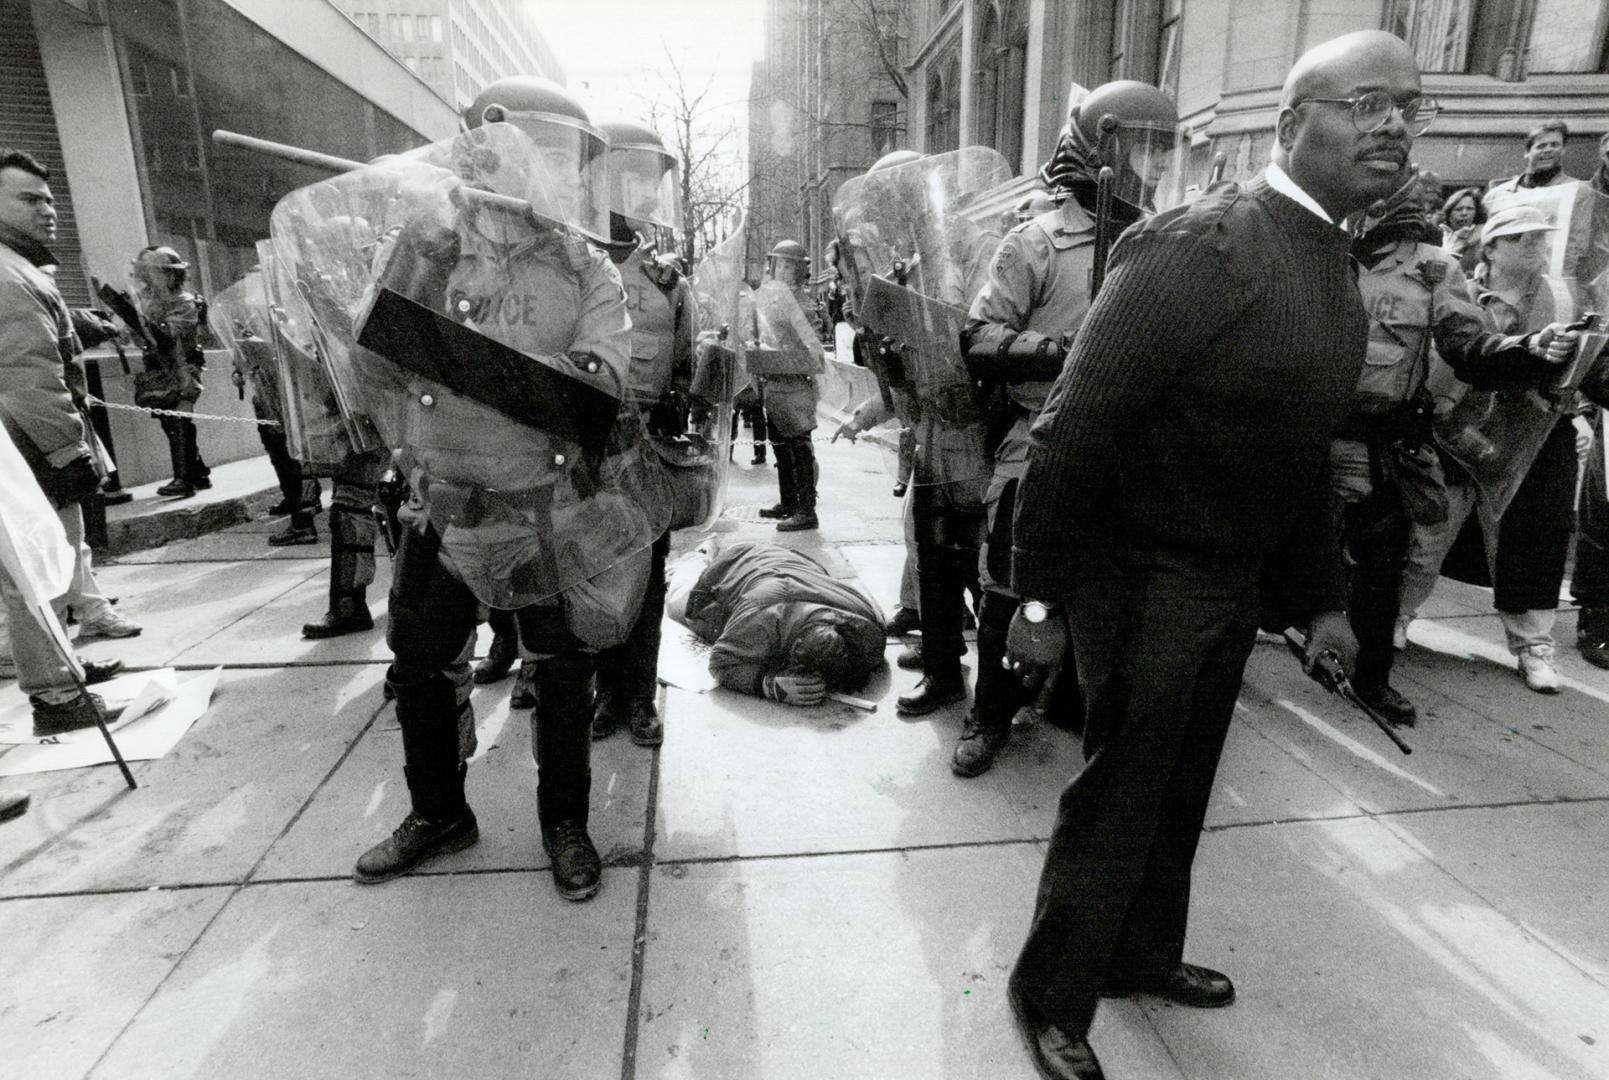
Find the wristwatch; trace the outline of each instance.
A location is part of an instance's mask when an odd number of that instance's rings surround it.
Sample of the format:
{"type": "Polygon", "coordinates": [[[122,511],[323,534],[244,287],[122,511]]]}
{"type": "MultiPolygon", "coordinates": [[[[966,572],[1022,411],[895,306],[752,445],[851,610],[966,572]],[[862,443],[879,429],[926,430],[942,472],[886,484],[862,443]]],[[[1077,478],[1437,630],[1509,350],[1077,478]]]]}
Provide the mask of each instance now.
{"type": "Polygon", "coordinates": [[[1054,606],[1038,600],[1027,600],[1022,605],[1021,609],[1025,621],[1031,624],[1040,624],[1046,621],[1054,609],[1054,606]]]}

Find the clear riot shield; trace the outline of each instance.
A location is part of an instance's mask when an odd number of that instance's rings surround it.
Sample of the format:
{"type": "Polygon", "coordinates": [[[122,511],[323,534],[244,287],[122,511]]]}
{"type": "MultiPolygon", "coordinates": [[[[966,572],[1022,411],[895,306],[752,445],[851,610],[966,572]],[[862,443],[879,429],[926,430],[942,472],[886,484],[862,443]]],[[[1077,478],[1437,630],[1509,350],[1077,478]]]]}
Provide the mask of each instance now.
{"type": "Polygon", "coordinates": [[[746,346],[744,354],[747,371],[754,376],[815,375],[823,371],[824,349],[793,291],[779,281],[767,279],[752,293],[755,336],[746,346]]]}
{"type": "Polygon", "coordinates": [[[538,147],[514,125],[492,124],[290,193],[274,208],[272,239],[308,306],[332,380],[374,422],[384,443],[397,451],[451,565],[482,603],[505,609],[526,606],[582,585],[647,547],[670,522],[672,506],[665,471],[654,464],[637,409],[623,409],[624,370],[570,347],[588,335],[612,334],[614,326],[589,326],[575,308],[580,286],[601,271],[566,217],[574,203],[555,190],[538,147]]]}
{"type": "Polygon", "coordinates": [[[208,300],[208,321],[214,335],[231,353],[236,369],[251,385],[263,419],[283,424],[282,391],[263,275],[259,267],[208,300]]]}
{"type": "Polygon", "coordinates": [[[914,433],[915,460],[897,451],[899,440],[876,440],[885,450],[885,465],[898,480],[922,484],[980,485],[993,472],[987,451],[986,425],[975,385],[961,360],[959,335],[970,303],[985,282],[1003,224],[990,194],[1011,179],[1011,169],[995,150],[972,146],[852,179],[841,186],[834,200],[834,215],[860,321],[872,338],[868,352],[886,403],[893,407],[900,423],[914,433]]]}
{"type": "Polygon", "coordinates": [[[747,285],[742,276],[745,234],[742,224],[729,237],[707,250],[688,281],[697,311],[695,367],[689,392],[690,400],[685,434],[667,445],[662,441],[655,446],[669,466],[677,507],[672,527],[706,528],[718,518],[724,505],[728,480],[729,446],[732,435],[732,401],[745,375],[743,319],[752,323],[752,306],[747,285]]]}
{"type": "Polygon", "coordinates": [[[275,355],[276,379],[280,389],[281,420],[289,452],[313,475],[333,475],[343,469],[354,453],[384,445],[372,424],[359,410],[342,408],[322,358],[324,345],[308,306],[270,242],[264,241],[257,245],[267,314],[266,323],[275,355]]]}
{"type": "Polygon", "coordinates": [[[1589,322],[1588,315],[1609,315],[1609,201],[1584,181],[1548,188],[1526,189],[1507,197],[1503,205],[1526,204],[1537,206],[1555,227],[1546,237],[1531,283],[1515,292],[1524,300],[1523,321],[1513,332],[1530,332],[1555,322],[1582,326],[1581,342],[1572,360],[1560,366],[1548,383],[1526,391],[1468,391],[1435,422],[1437,442],[1470,476],[1481,495],[1479,510],[1489,555],[1496,551],[1497,524],[1563,412],[1573,404],[1577,389],[1609,340],[1609,328],[1602,318],[1589,322]]]}

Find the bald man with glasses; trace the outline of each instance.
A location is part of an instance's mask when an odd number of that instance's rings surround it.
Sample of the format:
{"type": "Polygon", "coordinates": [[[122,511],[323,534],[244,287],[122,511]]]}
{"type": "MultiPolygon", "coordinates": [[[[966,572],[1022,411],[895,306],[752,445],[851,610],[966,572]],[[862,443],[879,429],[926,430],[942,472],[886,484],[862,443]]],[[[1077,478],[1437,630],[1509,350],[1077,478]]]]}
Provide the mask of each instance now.
{"type": "Polygon", "coordinates": [[[1013,584],[1025,601],[1010,629],[1007,664],[1024,673],[1050,665],[1070,638],[1087,710],[1084,770],[1065,788],[1047,855],[1031,930],[1009,981],[1009,996],[1036,1067],[1045,1078],[1096,1080],[1104,1075],[1086,1037],[1100,996],[1146,994],[1190,1007],[1226,1006],[1235,998],[1228,976],[1183,962],[1192,862],[1266,588],[1293,625],[1307,625],[1310,659],[1332,649],[1350,669],[1357,645],[1345,616],[1339,538],[1329,500],[1327,461],[1331,438],[1350,408],[1365,353],[1368,326],[1341,222],[1407,182],[1412,140],[1435,117],[1411,51],[1399,38],[1372,30],[1327,41],[1299,59],[1283,87],[1271,165],[1250,183],[1218,185],[1189,207],[1159,214],[1125,233],[1113,250],[1110,269],[1035,427],[1014,523],[1013,584]]]}

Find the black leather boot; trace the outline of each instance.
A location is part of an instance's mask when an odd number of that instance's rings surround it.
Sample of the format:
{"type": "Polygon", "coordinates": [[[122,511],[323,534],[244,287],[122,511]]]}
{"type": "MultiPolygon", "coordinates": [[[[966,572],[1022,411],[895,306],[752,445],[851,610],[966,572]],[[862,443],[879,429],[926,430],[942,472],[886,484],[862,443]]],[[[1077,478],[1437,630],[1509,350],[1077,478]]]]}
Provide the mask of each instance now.
{"type": "Polygon", "coordinates": [[[366,602],[366,584],[373,579],[375,526],[371,517],[342,505],[332,505],[329,519],[331,539],[330,608],[321,621],[304,625],[303,636],[309,639],[321,639],[370,630],[374,624],[366,602]]]}
{"type": "Polygon", "coordinates": [[[188,477],[184,434],[181,427],[169,418],[162,425],[168,442],[172,480],[156,489],[156,494],[163,497],[189,498],[194,496],[195,490],[188,477]]]}
{"type": "Polygon", "coordinates": [[[795,449],[788,443],[780,441],[774,445],[777,466],[780,500],[774,507],[760,509],[759,517],[770,519],[785,519],[792,516],[796,510],[795,495],[796,482],[792,464],[795,449]]]}
{"type": "Polygon", "coordinates": [[[1582,607],[1579,611],[1577,629],[1577,646],[1583,658],[1588,662],[1600,668],[1609,668],[1609,608],[1582,607]]]}
{"type": "Polygon", "coordinates": [[[556,890],[567,900],[586,900],[596,893],[601,883],[601,862],[587,832],[590,791],[590,751],[594,701],[592,656],[574,651],[534,662],[538,707],[532,718],[532,745],[538,768],[538,814],[545,846],[551,860],[556,890]]]}
{"type": "Polygon", "coordinates": [[[511,634],[495,633],[486,658],[475,667],[472,680],[479,685],[496,683],[507,677],[518,658],[518,646],[516,638],[511,634]]]}
{"type": "Polygon", "coordinates": [[[433,675],[422,680],[400,677],[394,665],[388,679],[397,691],[396,710],[402,731],[406,778],[413,808],[389,838],[362,854],[353,873],[359,883],[378,883],[401,875],[432,856],[464,850],[478,841],[478,824],[463,795],[467,767],[459,761],[458,713],[469,706],[457,704],[455,688],[445,675],[433,675]]]}
{"type": "Polygon", "coordinates": [[[1010,620],[1017,606],[1014,600],[995,593],[984,593],[977,635],[978,669],[972,707],[954,751],[951,765],[953,774],[964,777],[975,777],[987,771],[1011,738],[1013,717],[1033,697],[1023,686],[1022,680],[1002,667],[1010,620]]]}
{"type": "Polygon", "coordinates": [[[373,629],[374,623],[366,602],[366,589],[358,588],[336,595],[332,594],[330,609],[320,621],[303,625],[303,637],[307,639],[324,639],[373,629]]]}
{"type": "Polygon", "coordinates": [[[790,464],[794,479],[794,512],[779,522],[776,527],[778,532],[815,530],[820,526],[815,512],[817,489],[816,463],[812,445],[807,438],[798,441],[791,447],[790,464]]]}

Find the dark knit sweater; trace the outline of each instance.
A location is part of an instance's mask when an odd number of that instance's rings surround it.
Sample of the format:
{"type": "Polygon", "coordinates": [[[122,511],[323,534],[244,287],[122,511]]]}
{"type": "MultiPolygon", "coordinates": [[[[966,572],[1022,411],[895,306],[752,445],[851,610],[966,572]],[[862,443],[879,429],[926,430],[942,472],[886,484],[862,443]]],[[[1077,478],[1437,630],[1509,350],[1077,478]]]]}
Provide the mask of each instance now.
{"type": "Polygon", "coordinates": [[[1347,235],[1258,179],[1246,186],[1222,184],[1188,207],[1163,213],[1125,233],[1114,247],[1107,280],[1033,429],[1029,469],[1017,495],[1012,576],[1019,595],[1055,600],[1077,598],[1079,554],[1126,549],[1179,551],[1217,558],[1276,559],[1290,609],[1309,612],[1343,607],[1338,541],[1328,507],[1327,452],[1333,433],[1350,408],[1366,349],[1367,321],[1349,261],[1347,235]]]}

